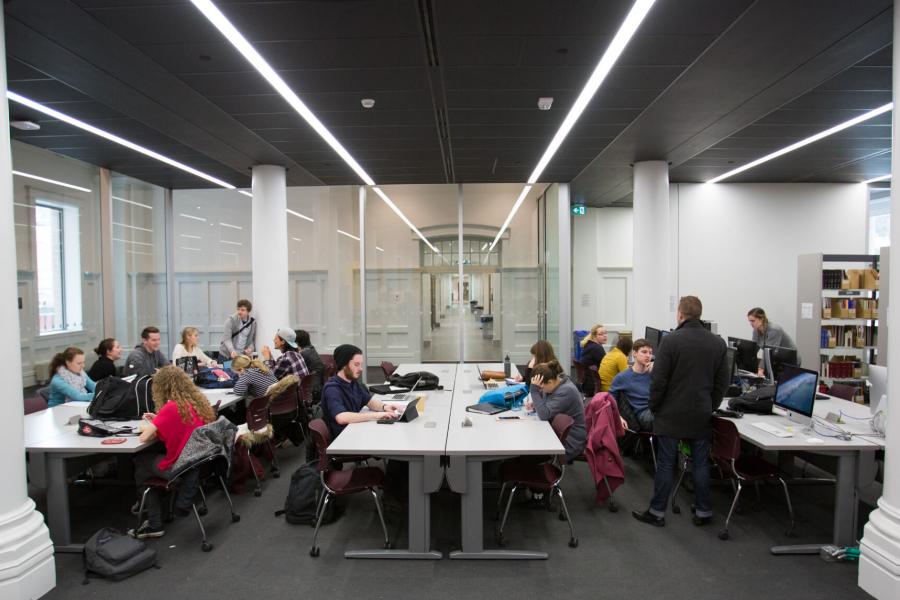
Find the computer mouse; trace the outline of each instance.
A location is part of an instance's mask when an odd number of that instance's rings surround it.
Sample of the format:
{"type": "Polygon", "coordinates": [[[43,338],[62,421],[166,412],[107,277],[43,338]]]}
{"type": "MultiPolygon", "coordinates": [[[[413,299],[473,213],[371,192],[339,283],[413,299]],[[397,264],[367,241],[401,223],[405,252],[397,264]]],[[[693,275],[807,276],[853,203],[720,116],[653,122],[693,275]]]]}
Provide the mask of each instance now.
{"type": "Polygon", "coordinates": [[[818,444],[824,443],[824,440],[823,440],[819,438],[808,438],[806,441],[807,443],[818,444]]]}

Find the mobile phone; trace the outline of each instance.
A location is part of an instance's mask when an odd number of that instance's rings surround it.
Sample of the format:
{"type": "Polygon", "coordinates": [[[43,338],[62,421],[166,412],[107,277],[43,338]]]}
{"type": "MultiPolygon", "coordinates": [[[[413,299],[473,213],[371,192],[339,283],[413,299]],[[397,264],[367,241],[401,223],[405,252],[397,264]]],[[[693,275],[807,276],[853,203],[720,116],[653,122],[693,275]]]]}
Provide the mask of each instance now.
{"type": "Polygon", "coordinates": [[[509,416],[499,416],[498,419],[501,420],[518,420],[521,418],[518,416],[511,415],[509,416]]]}
{"type": "Polygon", "coordinates": [[[112,437],[101,440],[101,444],[105,445],[120,444],[126,442],[126,438],[120,437],[112,437]]]}
{"type": "Polygon", "coordinates": [[[396,420],[392,418],[379,418],[376,422],[379,424],[393,424],[396,420]]]}

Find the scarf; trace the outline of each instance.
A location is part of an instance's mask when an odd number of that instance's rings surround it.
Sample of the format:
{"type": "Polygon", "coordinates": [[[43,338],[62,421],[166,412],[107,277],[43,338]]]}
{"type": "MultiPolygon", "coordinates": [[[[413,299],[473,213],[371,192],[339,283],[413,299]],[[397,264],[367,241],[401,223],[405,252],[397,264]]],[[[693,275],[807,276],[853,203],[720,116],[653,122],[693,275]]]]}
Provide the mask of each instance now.
{"type": "Polygon", "coordinates": [[[87,377],[84,371],[78,374],[72,372],[63,365],[58,368],[56,374],[60,376],[65,382],[81,393],[87,393],[86,382],[87,377]]]}

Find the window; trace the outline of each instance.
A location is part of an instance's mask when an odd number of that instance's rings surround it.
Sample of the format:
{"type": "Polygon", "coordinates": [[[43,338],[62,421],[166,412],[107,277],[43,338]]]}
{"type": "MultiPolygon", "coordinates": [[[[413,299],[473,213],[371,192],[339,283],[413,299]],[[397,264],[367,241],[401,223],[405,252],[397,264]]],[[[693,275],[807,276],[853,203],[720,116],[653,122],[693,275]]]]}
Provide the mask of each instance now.
{"type": "Polygon", "coordinates": [[[82,330],[82,317],[79,233],[79,211],[75,206],[38,200],[35,204],[35,245],[37,272],[38,310],[38,327],[40,335],[82,330]]]}
{"type": "Polygon", "coordinates": [[[879,254],[881,247],[890,247],[890,189],[870,189],[868,237],[868,252],[871,254],[879,254]]]}

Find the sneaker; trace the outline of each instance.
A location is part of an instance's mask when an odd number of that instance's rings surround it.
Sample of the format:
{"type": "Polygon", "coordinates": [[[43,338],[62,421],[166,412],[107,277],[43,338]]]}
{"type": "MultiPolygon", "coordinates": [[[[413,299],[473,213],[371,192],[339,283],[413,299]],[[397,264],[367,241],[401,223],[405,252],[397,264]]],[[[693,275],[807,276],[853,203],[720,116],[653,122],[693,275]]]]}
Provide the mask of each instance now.
{"type": "Polygon", "coordinates": [[[652,514],[649,510],[641,512],[636,510],[632,512],[633,517],[639,521],[659,527],[665,526],[665,517],[658,517],[652,514]]]}
{"type": "Polygon", "coordinates": [[[129,529],[127,534],[137,539],[158,538],[163,536],[166,532],[160,527],[152,527],[148,521],[144,521],[140,527],[136,529],[129,529]]]}

